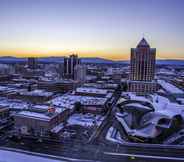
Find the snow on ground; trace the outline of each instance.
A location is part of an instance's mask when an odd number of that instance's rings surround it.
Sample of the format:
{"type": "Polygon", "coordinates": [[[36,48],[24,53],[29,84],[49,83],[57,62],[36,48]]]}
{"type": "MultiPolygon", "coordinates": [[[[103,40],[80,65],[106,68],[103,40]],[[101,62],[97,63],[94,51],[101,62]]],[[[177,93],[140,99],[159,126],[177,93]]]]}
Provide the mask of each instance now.
{"type": "Polygon", "coordinates": [[[30,155],[16,152],[10,151],[0,150],[0,162],[65,162],[60,160],[55,160],[42,157],[30,155]]]}
{"type": "Polygon", "coordinates": [[[168,92],[170,93],[179,94],[184,94],[184,92],[180,89],[173,85],[169,83],[164,80],[158,80],[158,82],[162,87],[164,89],[168,92]]]}
{"type": "Polygon", "coordinates": [[[31,108],[39,110],[43,110],[48,111],[49,108],[54,108],[55,110],[55,112],[60,113],[66,110],[68,108],[64,107],[59,106],[61,107],[49,105],[32,105],[31,108]]]}
{"type": "Polygon", "coordinates": [[[105,118],[99,115],[96,115],[96,116],[92,114],[74,114],[71,116],[70,117],[67,122],[69,126],[70,125],[80,125],[86,127],[90,127],[95,125],[99,126],[104,119],[105,118]]]}

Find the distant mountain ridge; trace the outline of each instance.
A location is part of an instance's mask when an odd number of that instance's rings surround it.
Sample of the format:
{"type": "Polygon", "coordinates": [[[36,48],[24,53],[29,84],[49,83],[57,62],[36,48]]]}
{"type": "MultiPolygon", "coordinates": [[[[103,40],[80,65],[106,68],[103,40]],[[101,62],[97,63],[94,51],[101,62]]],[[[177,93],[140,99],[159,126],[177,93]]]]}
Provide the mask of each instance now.
{"type": "MultiPolygon", "coordinates": [[[[107,64],[112,64],[116,63],[121,64],[129,64],[129,60],[121,60],[115,61],[107,59],[96,57],[82,57],[81,60],[84,63],[90,63],[107,64]]],[[[27,61],[27,58],[20,58],[9,56],[4,56],[0,57],[0,63],[22,63],[27,61]]],[[[183,60],[171,59],[173,60],[166,59],[160,60],[162,59],[157,59],[156,62],[157,65],[184,65],[184,60],[183,60]]],[[[41,57],[37,59],[39,60],[37,61],[44,63],[63,63],[64,59],[64,57],[41,57]]]]}

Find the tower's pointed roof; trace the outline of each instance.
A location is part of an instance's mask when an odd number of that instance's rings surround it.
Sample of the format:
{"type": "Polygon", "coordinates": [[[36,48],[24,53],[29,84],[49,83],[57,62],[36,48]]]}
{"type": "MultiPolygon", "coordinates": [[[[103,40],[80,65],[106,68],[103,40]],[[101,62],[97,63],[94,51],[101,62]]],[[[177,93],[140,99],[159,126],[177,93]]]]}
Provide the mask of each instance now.
{"type": "Polygon", "coordinates": [[[143,39],[138,43],[137,47],[150,47],[150,46],[147,42],[145,38],[141,38],[143,39]]]}

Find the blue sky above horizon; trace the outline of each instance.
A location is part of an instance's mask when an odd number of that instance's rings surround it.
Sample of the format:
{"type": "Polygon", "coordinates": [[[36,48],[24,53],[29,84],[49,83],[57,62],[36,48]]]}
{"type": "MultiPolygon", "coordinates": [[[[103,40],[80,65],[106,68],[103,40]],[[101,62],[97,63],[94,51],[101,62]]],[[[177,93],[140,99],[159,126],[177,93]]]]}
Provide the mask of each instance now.
{"type": "Polygon", "coordinates": [[[184,4],[184,0],[29,0],[0,0],[0,18],[1,22],[0,29],[0,55],[25,56],[61,56],[73,53],[77,53],[81,56],[91,57],[90,56],[107,58],[112,59],[128,59],[129,57],[131,47],[135,47],[142,37],[144,36],[152,47],[157,48],[157,58],[171,58],[184,59],[184,20],[184,11],[183,13],[184,4]]]}

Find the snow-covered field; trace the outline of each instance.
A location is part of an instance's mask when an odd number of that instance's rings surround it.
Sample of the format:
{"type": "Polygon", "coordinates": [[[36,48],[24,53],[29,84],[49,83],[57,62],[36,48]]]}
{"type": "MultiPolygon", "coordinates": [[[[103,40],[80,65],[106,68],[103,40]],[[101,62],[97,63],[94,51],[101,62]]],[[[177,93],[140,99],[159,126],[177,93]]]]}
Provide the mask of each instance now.
{"type": "Polygon", "coordinates": [[[22,153],[15,152],[11,151],[0,150],[0,162],[63,162],[65,161],[50,159],[46,158],[37,156],[30,155],[22,153]]]}

